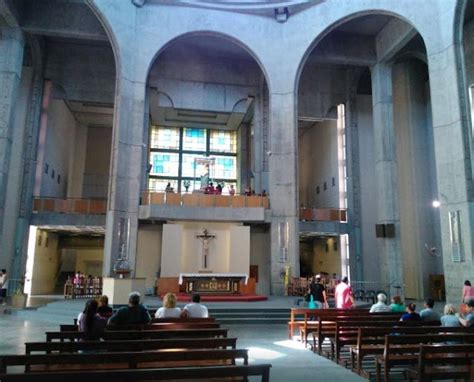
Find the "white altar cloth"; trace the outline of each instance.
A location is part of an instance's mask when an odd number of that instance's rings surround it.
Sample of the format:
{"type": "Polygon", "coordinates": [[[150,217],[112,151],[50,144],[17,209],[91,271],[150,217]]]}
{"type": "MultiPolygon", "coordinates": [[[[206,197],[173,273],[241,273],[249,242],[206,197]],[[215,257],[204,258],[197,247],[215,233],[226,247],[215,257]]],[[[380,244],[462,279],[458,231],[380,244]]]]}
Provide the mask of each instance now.
{"type": "Polygon", "coordinates": [[[241,273],[180,273],[179,278],[179,285],[183,285],[183,278],[186,277],[204,278],[204,277],[208,278],[209,277],[237,277],[244,278],[245,280],[245,285],[247,285],[249,276],[247,275],[249,274],[241,273]]]}

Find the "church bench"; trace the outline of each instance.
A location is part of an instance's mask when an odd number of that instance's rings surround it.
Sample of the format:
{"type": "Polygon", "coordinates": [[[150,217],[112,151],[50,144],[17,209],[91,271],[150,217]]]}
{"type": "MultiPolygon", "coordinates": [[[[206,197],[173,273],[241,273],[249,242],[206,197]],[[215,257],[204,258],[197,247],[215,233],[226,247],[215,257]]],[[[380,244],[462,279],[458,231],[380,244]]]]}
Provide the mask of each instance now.
{"type": "Polygon", "coordinates": [[[455,341],[463,343],[474,343],[474,333],[471,332],[467,333],[458,333],[420,334],[390,335],[385,336],[384,350],[382,355],[377,355],[375,359],[376,382],[381,382],[381,370],[384,369],[384,381],[388,382],[391,369],[396,366],[402,366],[407,367],[415,364],[418,360],[420,344],[431,344],[451,342],[455,341]]]}
{"type": "Polygon", "coordinates": [[[433,380],[456,379],[462,379],[467,382],[471,381],[470,378],[470,369],[473,364],[474,354],[474,344],[457,344],[455,345],[420,345],[420,347],[417,365],[408,370],[408,379],[410,382],[414,380],[428,382],[433,380]]]}
{"type": "MultiPolygon", "coordinates": [[[[112,325],[107,326],[105,330],[161,330],[180,329],[184,329],[215,328],[219,328],[220,324],[216,322],[186,322],[162,322],[151,324],[112,325]]],[[[60,324],[60,332],[71,331],[78,331],[78,326],[76,325],[60,324]]]]}
{"type": "Polygon", "coordinates": [[[243,364],[248,365],[248,349],[183,349],[179,351],[175,349],[166,349],[161,351],[140,352],[77,353],[18,355],[10,355],[0,356],[0,373],[6,374],[11,366],[24,366],[25,372],[38,372],[80,370],[117,369],[134,369],[139,368],[188,366],[228,364],[235,364],[237,359],[243,359],[243,364]]]}
{"type": "Polygon", "coordinates": [[[356,372],[364,377],[368,377],[367,373],[363,370],[363,361],[366,356],[375,356],[383,353],[384,349],[386,335],[395,334],[403,335],[408,334],[424,334],[431,333],[436,334],[449,332],[450,333],[455,333],[474,332],[474,327],[472,330],[464,327],[452,327],[430,326],[421,326],[415,327],[411,326],[379,327],[370,326],[368,327],[358,327],[357,344],[349,346],[351,365],[351,370],[356,372]]]}
{"type": "MultiPolygon", "coordinates": [[[[329,317],[324,320],[320,318],[317,322],[311,323],[307,331],[313,333],[313,351],[316,351],[316,343],[317,345],[317,351],[320,356],[323,352],[322,347],[325,338],[330,338],[332,347],[337,340],[336,335],[337,335],[336,328],[338,322],[340,327],[344,326],[393,326],[393,324],[398,323],[400,316],[383,315],[369,316],[371,315],[363,316],[362,315],[355,317],[329,317]]],[[[334,352],[330,352],[331,359],[334,355],[334,352]]]]}
{"type": "Polygon", "coordinates": [[[239,378],[239,380],[246,381],[249,376],[261,376],[261,382],[269,382],[269,377],[271,364],[256,364],[254,365],[236,365],[214,366],[185,367],[153,369],[123,370],[70,371],[65,372],[2,374],[0,377],[1,382],[36,382],[40,380],[46,380],[49,382],[60,382],[109,381],[113,382],[118,381],[131,381],[174,380],[195,380],[197,379],[208,380],[212,378],[218,378],[223,381],[229,378],[239,378]]]}
{"type": "MultiPolygon", "coordinates": [[[[209,323],[216,322],[215,318],[213,317],[188,317],[184,318],[178,317],[156,318],[155,319],[154,315],[156,311],[154,308],[153,310],[149,310],[150,314],[152,317],[151,324],[158,323],[184,322],[186,322],[205,323],[203,322],[209,323]]],[[[78,322],[77,323],[77,318],[74,318],[73,323],[74,326],[77,326],[78,322]]]]}
{"type": "MultiPolygon", "coordinates": [[[[196,329],[146,330],[106,330],[102,336],[104,340],[153,339],[176,338],[190,338],[223,337],[227,337],[228,329],[216,328],[218,329],[200,329],[196,329]]],[[[70,331],[68,332],[46,332],[46,341],[51,342],[57,340],[61,341],[68,340],[72,341],[82,339],[84,333],[76,331],[70,331]]]]}
{"type": "Polygon", "coordinates": [[[74,353],[80,351],[109,351],[113,352],[126,351],[144,351],[164,349],[188,349],[211,348],[236,348],[237,338],[175,338],[177,339],[139,340],[126,340],[104,341],[80,341],[74,342],[70,341],[64,342],[29,342],[25,343],[25,353],[28,354],[39,352],[48,354],[52,352],[69,353],[74,353]]]}

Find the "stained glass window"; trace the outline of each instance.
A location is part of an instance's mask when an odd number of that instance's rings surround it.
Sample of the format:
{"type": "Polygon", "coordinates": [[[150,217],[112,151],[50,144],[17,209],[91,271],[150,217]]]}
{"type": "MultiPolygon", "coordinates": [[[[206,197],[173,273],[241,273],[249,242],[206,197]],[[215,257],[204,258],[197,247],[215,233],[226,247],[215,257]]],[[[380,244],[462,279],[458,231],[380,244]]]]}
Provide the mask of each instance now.
{"type": "Polygon", "coordinates": [[[215,169],[214,173],[214,177],[220,179],[236,179],[236,158],[227,156],[216,156],[215,169]]]}
{"type": "Polygon", "coordinates": [[[236,153],[237,151],[236,136],[236,132],[234,131],[210,130],[210,151],[215,152],[236,153]]]}
{"type": "Polygon", "coordinates": [[[184,128],[183,141],[183,150],[198,151],[206,151],[206,129],[184,128]]]}
{"type": "Polygon", "coordinates": [[[150,148],[155,149],[172,149],[179,150],[179,128],[171,128],[165,127],[151,126],[150,148]]]}
{"type": "MultiPolygon", "coordinates": [[[[196,154],[183,154],[182,163],[182,176],[185,177],[194,177],[195,175],[194,169],[195,163],[196,154]]],[[[196,174],[196,176],[200,176],[202,174],[196,174]]]]}
{"type": "Polygon", "coordinates": [[[152,175],[165,176],[178,176],[179,162],[179,156],[177,153],[159,152],[152,152],[150,155],[150,162],[152,166],[150,174],[152,175]]]}

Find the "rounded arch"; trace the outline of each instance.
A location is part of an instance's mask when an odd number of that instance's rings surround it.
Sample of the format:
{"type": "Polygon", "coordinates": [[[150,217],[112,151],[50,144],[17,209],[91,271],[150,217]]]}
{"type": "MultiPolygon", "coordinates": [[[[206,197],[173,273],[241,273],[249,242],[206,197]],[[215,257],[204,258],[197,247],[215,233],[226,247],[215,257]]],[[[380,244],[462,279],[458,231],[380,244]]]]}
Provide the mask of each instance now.
{"type": "Polygon", "coordinates": [[[264,76],[268,89],[270,86],[269,77],[265,67],[260,59],[256,53],[240,40],[230,35],[220,32],[213,31],[207,30],[195,30],[197,31],[188,32],[175,36],[162,45],[160,49],[154,54],[152,58],[149,62],[146,70],[147,78],[153,66],[161,54],[167,49],[175,43],[181,40],[189,37],[202,36],[208,36],[220,38],[229,41],[243,49],[247,53],[252,57],[257,64],[264,76]]]}
{"type": "Polygon", "coordinates": [[[398,13],[391,11],[380,9],[367,9],[351,13],[334,21],[323,30],[320,34],[315,37],[305,51],[298,65],[294,84],[295,94],[298,94],[298,91],[301,74],[311,53],[323,39],[338,27],[350,21],[364,16],[375,15],[384,15],[393,17],[401,20],[412,26],[422,38],[423,42],[425,41],[422,34],[420,32],[409,19],[398,13]]]}
{"type": "Polygon", "coordinates": [[[86,0],[86,3],[91,11],[95,15],[105,32],[111,45],[114,58],[116,74],[116,92],[118,88],[118,83],[119,74],[121,71],[120,48],[120,45],[117,40],[114,32],[112,27],[107,19],[102,12],[98,7],[93,0],[86,0]]]}

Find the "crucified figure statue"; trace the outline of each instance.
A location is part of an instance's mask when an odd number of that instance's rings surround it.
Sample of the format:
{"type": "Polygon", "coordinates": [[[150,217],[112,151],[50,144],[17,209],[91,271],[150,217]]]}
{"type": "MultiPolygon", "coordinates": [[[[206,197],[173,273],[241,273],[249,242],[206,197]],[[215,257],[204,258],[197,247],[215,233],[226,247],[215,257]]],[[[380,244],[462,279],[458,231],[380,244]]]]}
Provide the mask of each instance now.
{"type": "Polygon", "coordinates": [[[202,261],[203,269],[207,269],[208,265],[208,259],[210,243],[215,237],[215,235],[213,235],[209,234],[208,230],[204,228],[203,233],[195,236],[202,241],[202,261]]]}

